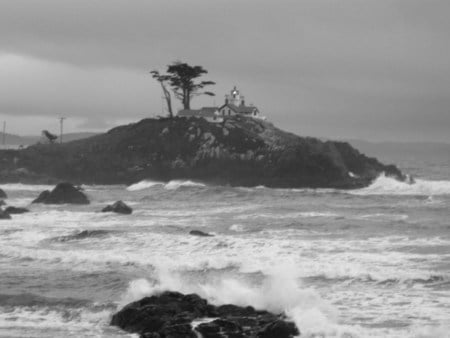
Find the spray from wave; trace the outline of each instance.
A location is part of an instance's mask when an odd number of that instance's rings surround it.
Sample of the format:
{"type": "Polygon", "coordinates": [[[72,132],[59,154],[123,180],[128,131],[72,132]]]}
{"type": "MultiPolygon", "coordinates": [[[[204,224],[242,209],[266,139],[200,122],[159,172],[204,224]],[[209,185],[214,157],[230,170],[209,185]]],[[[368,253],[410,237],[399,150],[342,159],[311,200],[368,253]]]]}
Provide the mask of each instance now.
{"type": "Polygon", "coordinates": [[[365,188],[351,191],[350,193],[358,195],[415,195],[422,196],[445,195],[450,194],[450,181],[435,181],[419,179],[416,179],[414,183],[402,182],[390,177],[388,177],[383,174],[378,177],[371,185],[365,188]]]}
{"type": "Polygon", "coordinates": [[[321,336],[326,337],[359,337],[356,327],[351,327],[338,324],[338,317],[336,309],[320,297],[317,292],[309,288],[302,288],[297,277],[291,272],[295,270],[289,264],[279,266],[273,269],[260,284],[253,284],[234,277],[224,278],[203,282],[196,282],[184,279],[178,273],[162,268],[158,268],[156,282],[152,283],[145,279],[134,280],[129,285],[128,289],[121,299],[120,304],[122,306],[147,296],[160,293],[166,290],[173,290],[185,293],[195,293],[206,299],[213,304],[217,305],[224,304],[233,304],[241,306],[251,305],[257,309],[265,309],[276,313],[285,312],[296,324],[302,332],[302,336],[309,337],[321,336]]]}

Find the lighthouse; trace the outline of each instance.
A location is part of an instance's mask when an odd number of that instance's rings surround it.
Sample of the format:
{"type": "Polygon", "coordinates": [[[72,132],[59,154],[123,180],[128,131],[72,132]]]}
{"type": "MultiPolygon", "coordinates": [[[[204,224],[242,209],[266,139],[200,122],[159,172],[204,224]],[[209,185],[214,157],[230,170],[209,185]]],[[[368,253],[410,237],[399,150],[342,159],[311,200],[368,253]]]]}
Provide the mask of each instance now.
{"type": "Polygon", "coordinates": [[[238,91],[235,85],[234,87],[230,92],[230,94],[225,95],[225,104],[227,104],[228,103],[238,107],[239,106],[245,106],[245,100],[244,96],[240,94],[239,89],[238,91]]]}

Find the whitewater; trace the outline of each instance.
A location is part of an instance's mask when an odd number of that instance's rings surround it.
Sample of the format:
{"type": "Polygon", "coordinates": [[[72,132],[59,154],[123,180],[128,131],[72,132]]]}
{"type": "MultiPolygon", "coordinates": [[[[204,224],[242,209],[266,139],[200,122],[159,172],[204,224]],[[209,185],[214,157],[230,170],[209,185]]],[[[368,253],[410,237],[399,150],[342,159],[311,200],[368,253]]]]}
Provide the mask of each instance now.
{"type": "Polygon", "coordinates": [[[92,203],[88,206],[54,206],[29,204],[41,191],[52,187],[20,184],[0,185],[8,193],[8,205],[29,207],[32,211],[0,222],[0,337],[132,337],[109,324],[112,314],[127,303],[164,290],[197,293],[214,304],[235,303],[287,314],[299,327],[303,337],[450,337],[450,165],[436,175],[436,170],[427,178],[427,166],[422,166],[414,184],[398,182],[382,175],[367,188],[347,191],[330,189],[277,189],[209,186],[200,182],[179,180],[167,182],[144,181],[128,186],[82,186],[92,203]],[[122,199],[135,210],[132,215],[126,216],[99,212],[104,206],[122,199]],[[190,229],[212,233],[214,237],[189,236],[190,229]]]}

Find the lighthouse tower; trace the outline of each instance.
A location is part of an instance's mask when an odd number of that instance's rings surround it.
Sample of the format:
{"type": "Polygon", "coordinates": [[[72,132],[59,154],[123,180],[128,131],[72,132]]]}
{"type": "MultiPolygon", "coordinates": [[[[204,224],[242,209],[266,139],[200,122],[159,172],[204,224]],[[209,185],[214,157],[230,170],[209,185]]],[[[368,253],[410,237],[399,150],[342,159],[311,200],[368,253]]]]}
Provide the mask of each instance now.
{"type": "Polygon", "coordinates": [[[239,89],[238,91],[235,85],[234,87],[230,93],[225,96],[225,104],[231,104],[235,106],[244,106],[245,104],[244,96],[240,94],[239,89]]]}

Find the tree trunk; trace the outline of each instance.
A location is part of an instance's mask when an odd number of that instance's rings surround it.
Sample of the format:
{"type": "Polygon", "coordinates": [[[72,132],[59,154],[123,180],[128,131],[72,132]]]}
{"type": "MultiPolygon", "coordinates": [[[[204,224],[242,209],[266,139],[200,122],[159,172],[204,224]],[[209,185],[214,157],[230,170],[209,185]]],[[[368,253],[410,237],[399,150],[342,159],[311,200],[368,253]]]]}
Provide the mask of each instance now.
{"type": "Polygon", "coordinates": [[[170,119],[171,118],[173,118],[173,114],[171,102],[171,97],[170,93],[167,89],[162,81],[160,81],[163,92],[165,97],[168,110],[170,119]]]}
{"type": "Polygon", "coordinates": [[[190,98],[189,91],[187,89],[183,89],[183,105],[184,109],[190,109],[190,98]]]}

